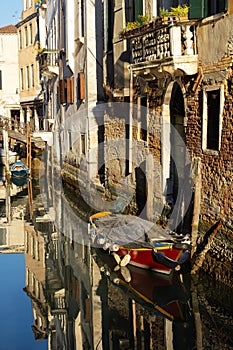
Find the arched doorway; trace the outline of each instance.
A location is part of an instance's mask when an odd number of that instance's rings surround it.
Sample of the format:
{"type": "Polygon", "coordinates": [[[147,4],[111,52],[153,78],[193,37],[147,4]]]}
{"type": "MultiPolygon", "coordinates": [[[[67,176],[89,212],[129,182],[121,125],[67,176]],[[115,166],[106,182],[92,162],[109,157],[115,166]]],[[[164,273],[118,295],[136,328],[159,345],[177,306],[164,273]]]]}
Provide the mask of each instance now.
{"type": "Polygon", "coordinates": [[[171,126],[170,133],[171,157],[170,164],[170,175],[172,195],[174,203],[178,200],[180,200],[179,195],[179,188],[180,184],[184,178],[185,164],[185,138],[184,119],[185,115],[183,94],[180,87],[178,83],[174,83],[171,96],[170,105],[170,122],[171,126]]]}
{"type": "Polygon", "coordinates": [[[170,132],[170,146],[171,150],[170,165],[170,178],[174,213],[173,211],[174,225],[177,232],[186,233],[190,231],[191,206],[192,199],[190,171],[191,162],[190,161],[186,144],[185,121],[185,107],[183,93],[179,84],[175,82],[172,89],[170,104],[170,121],[171,125],[170,132]]]}
{"type": "Polygon", "coordinates": [[[181,233],[187,233],[190,229],[190,215],[189,206],[191,202],[190,162],[186,146],[185,121],[185,102],[182,88],[178,82],[172,82],[168,88],[165,97],[163,109],[163,137],[162,141],[163,147],[163,171],[164,195],[166,202],[170,207],[169,226],[174,230],[181,233]]]}

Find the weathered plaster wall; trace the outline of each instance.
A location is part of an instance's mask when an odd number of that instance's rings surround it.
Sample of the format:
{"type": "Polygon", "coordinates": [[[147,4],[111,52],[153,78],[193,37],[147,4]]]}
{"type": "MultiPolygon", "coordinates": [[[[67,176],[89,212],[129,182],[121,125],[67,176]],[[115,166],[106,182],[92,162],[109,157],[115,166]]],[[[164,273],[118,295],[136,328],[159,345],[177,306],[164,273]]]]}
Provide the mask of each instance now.
{"type": "Polygon", "coordinates": [[[199,59],[201,64],[207,65],[216,63],[220,60],[225,56],[231,52],[232,54],[233,36],[233,29],[232,31],[233,23],[233,14],[228,14],[230,15],[225,15],[215,21],[210,21],[204,20],[197,30],[197,39],[198,53],[199,59]]]}

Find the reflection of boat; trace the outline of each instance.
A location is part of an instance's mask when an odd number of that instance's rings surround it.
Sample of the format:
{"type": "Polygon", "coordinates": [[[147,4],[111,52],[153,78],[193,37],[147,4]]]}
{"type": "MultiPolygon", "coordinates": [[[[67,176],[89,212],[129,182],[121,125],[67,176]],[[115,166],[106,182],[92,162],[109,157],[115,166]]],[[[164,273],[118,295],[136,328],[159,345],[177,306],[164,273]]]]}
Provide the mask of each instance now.
{"type": "Polygon", "coordinates": [[[155,311],[157,315],[161,316],[172,321],[180,321],[185,322],[190,318],[191,312],[188,293],[180,279],[180,275],[175,271],[171,274],[169,276],[128,265],[127,267],[116,268],[116,263],[112,257],[106,252],[95,250],[93,255],[101,271],[114,283],[125,290],[130,291],[130,297],[139,303],[155,311]]]}
{"type": "MultiPolygon", "coordinates": [[[[11,164],[12,164],[17,161],[18,154],[16,154],[18,153],[11,150],[8,150],[8,163],[11,164]]],[[[6,157],[5,152],[3,148],[0,148],[0,165],[6,165],[6,157]]]]}
{"type": "Polygon", "coordinates": [[[19,160],[18,160],[13,164],[12,164],[10,168],[11,176],[14,177],[25,177],[30,174],[30,171],[27,165],[21,161],[19,160]]]}
{"type": "Polygon", "coordinates": [[[15,184],[18,187],[22,187],[30,181],[30,180],[27,176],[21,177],[16,177],[12,176],[10,179],[11,183],[15,184]]]}
{"type": "Polygon", "coordinates": [[[90,216],[90,234],[93,244],[113,253],[116,260],[121,266],[129,264],[167,274],[171,273],[171,271],[185,262],[189,258],[190,252],[190,243],[189,238],[172,232],[168,232],[159,226],[151,222],[132,215],[113,214],[109,212],[102,212],[90,216]]]}

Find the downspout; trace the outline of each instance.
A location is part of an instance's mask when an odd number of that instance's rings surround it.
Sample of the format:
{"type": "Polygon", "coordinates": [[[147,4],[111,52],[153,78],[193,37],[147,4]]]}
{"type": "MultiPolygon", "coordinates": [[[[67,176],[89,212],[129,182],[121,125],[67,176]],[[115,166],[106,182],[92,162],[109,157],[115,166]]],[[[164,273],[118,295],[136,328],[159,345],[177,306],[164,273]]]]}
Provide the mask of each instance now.
{"type": "MultiPolygon", "coordinates": [[[[59,61],[59,80],[62,80],[63,78],[63,23],[62,4],[62,0],[60,0],[60,2],[59,7],[60,5],[59,12],[59,50],[59,56],[60,54],[59,61]]],[[[60,104],[60,124],[63,124],[64,122],[64,108],[62,104],[60,104]]]]}

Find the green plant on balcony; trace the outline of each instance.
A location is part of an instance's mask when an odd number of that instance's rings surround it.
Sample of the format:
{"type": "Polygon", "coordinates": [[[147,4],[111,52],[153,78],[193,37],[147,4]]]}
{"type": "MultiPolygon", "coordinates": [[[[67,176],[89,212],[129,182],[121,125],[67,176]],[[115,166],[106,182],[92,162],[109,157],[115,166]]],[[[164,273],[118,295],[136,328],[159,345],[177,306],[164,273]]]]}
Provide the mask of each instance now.
{"type": "Polygon", "coordinates": [[[164,8],[160,8],[159,15],[160,13],[160,17],[166,17],[170,16],[170,11],[164,8]]]}
{"type": "Polygon", "coordinates": [[[149,23],[149,20],[147,15],[138,15],[138,17],[140,25],[145,25],[149,23]]]}
{"type": "Polygon", "coordinates": [[[170,15],[172,16],[176,16],[181,17],[188,16],[189,8],[189,6],[185,4],[183,6],[179,5],[175,8],[171,7],[170,15]]]}
{"type": "Polygon", "coordinates": [[[160,8],[160,17],[187,17],[188,15],[189,10],[189,6],[186,4],[182,5],[178,5],[177,7],[171,7],[170,12],[169,10],[164,8],[160,8]]]}
{"type": "Polygon", "coordinates": [[[131,31],[140,27],[148,24],[149,22],[148,16],[146,15],[138,15],[138,20],[136,21],[128,22],[126,23],[126,27],[121,30],[119,34],[120,37],[124,37],[127,32],[131,31]]]}

